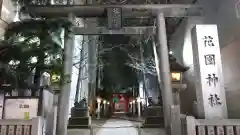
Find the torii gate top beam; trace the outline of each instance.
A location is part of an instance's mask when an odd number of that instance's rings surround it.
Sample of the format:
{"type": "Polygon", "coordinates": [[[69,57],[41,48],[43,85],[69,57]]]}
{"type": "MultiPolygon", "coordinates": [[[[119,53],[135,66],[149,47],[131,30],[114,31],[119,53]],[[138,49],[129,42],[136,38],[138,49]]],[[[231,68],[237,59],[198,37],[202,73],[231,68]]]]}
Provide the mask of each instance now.
{"type": "Polygon", "coordinates": [[[77,17],[104,17],[106,16],[105,9],[114,7],[115,8],[122,8],[123,18],[131,18],[140,17],[153,16],[157,16],[155,15],[159,12],[163,12],[165,17],[180,17],[197,16],[201,16],[202,14],[202,7],[194,5],[176,4],[147,4],[143,5],[32,5],[28,7],[28,11],[27,12],[34,16],[38,17],[48,17],[61,16],[63,17],[69,15],[67,14],[72,13],[77,17]]]}

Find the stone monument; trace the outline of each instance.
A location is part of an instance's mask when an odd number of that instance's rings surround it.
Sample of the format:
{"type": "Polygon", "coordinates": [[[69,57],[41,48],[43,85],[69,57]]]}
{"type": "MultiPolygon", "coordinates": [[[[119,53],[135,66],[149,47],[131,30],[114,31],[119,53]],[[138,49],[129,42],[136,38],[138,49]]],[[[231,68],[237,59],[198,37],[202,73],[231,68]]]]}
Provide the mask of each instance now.
{"type": "Polygon", "coordinates": [[[74,107],[71,108],[71,117],[69,119],[69,123],[68,128],[74,129],[81,128],[88,128],[91,123],[91,120],[89,116],[89,109],[87,105],[87,101],[86,98],[83,98],[81,101],[77,102],[74,103],[74,107]]]}

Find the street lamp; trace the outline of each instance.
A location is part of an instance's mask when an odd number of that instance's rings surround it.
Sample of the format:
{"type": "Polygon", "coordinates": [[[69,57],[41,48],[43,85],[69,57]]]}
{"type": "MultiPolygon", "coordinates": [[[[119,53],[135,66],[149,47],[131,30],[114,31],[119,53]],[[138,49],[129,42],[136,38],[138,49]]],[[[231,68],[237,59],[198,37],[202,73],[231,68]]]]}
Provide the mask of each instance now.
{"type": "Polygon", "coordinates": [[[108,102],[105,100],[104,99],[103,104],[106,104],[108,102]]]}
{"type": "Polygon", "coordinates": [[[129,102],[130,106],[130,113],[134,112],[132,110],[133,106],[132,103],[133,105],[132,101],[129,102]]]}
{"type": "Polygon", "coordinates": [[[138,115],[140,118],[141,114],[141,98],[139,96],[137,99],[138,111],[138,115]]]}
{"type": "Polygon", "coordinates": [[[136,101],[134,100],[132,102],[134,105],[136,101]]]}
{"type": "Polygon", "coordinates": [[[97,119],[100,119],[100,110],[101,98],[97,98],[98,107],[97,110],[97,119]]]}
{"type": "Polygon", "coordinates": [[[135,112],[136,109],[136,105],[135,107],[136,100],[132,100],[133,113],[134,115],[136,111],[135,112]]]}
{"type": "Polygon", "coordinates": [[[103,102],[104,107],[103,105],[104,117],[106,114],[106,107],[107,101],[105,99],[103,102]]]}

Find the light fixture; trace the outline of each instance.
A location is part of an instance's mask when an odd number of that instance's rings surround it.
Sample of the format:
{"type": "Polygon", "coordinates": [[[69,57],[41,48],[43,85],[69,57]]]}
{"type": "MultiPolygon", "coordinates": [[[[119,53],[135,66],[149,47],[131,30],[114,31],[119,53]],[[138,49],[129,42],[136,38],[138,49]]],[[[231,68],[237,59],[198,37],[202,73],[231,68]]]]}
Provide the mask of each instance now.
{"type": "Polygon", "coordinates": [[[128,103],[131,104],[132,104],[132,102],[128,103]]]}
{"type": "Polygon", "coordinates": [[[97,98],[97,102],[100,103],[101,103],[101,98],[97,98]]]}
{"type": "Polygon", "coordinates": [[[137,103],[140,103],[141,102],[141,98],[139,96],[137,99],[137,103]]]}
{"type": "Polygon", "coordinates": [[[104,99],[103,104],[106,104],[108,102],[105,100],[104,99]]]}
{"type": "Polygon", "coordinates": [[[53,74],[51,78],[51,82],[54,83],[55,83],[59,82],[61,77],[59,75],[55,74],[53,74]]]}
{"type": "Polygon", "coordinates": [[[108,106],[110,103],[111,102],[107,102],[108,106]]]}
{"type": "Polygon", "coordinates": [[[181,72],[172,72],[171,75],[172,81],[177,81],[177,82],[181,81],[181,72]]]}
{"type": "Polygon", "coordinates": [[[173,51],[169,51],[170,56],[172,53],[173,55],[173,51]]]}
{"type": "Polygon", "coordinates": [[[136,101],[134,100],[132,100],[132,102],[134,105],[136,101]]]}

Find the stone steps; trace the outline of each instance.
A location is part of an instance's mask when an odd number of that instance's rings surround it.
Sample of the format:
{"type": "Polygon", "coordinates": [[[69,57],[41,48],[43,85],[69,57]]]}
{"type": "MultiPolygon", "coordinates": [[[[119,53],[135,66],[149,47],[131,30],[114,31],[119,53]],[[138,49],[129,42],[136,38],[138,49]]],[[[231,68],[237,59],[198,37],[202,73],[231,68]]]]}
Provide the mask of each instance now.
{"type": "Polygon", "coordinates": [[[164,128],[164,124],[145,124],[145,122],[142,126],[142,128],[164,128]]]}
{"type": "Polygon", "coordinates": [[[68,127],[66,128],[71,129],[90,129],[90,126],[86,125],[68,125],[68,127]]]}
{"type": "Polygon", "coordinates": [[[71,113],[71,117],[87,117],[89,112],[88,109],[84,108],[72,108],[71,113]]]}
{"type": "Polygon", "coordinates": [[[159,127],[163,128],[164,126],[164,117],[160,116],[148,116],[150,117],[146,117],[145,122],[143,124],[143,128],[159,128],[159,127]]]}
{"type": "Polygon", "coordinates": [[[90,123],[90,117],[73,117],[69,118],[69,123],[67,124],[72,125],[89,125],[90,123]]]}

